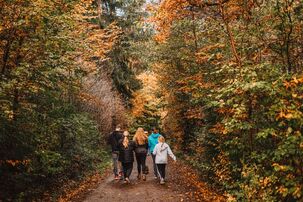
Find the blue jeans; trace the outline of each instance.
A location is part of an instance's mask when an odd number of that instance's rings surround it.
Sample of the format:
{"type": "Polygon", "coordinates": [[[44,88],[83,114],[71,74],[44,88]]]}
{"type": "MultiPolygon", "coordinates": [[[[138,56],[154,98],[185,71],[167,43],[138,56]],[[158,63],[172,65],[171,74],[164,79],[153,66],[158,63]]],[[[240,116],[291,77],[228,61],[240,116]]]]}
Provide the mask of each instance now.
{"type": "Polygon", "coordinates": [[[119,173],[118,166],[118,156],[119,158],[118,152],[112,152],[113,167],[113,172],[115,176],[117,176],[119,175],[118,171],[119,173]]]}

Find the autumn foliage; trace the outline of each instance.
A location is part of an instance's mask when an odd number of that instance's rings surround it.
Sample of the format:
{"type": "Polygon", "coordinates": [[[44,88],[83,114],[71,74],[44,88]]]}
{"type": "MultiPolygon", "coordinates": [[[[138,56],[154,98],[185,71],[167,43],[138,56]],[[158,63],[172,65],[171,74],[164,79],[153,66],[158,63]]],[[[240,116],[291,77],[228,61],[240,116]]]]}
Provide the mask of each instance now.
{"type": "Polygon", "coordinates": [[[303,94],[303,48],[302,44],[303,6],[300,0],[180,0],[144,1],[78,0],[72,1],[22,0],[0,1],[0,182],[0,198],[12,200],[34,200],[40,197],[45,190],[54,189],[67,180],[80,178],[86,173],[96,169],[107,162],[103,139],[117,122],[134,130],[139,126],[148,129],[153,126],[162,126],[162,132],[174,146],[175,152],[199,173],[188,176],[200,194],[205,181],[211,188],[221,191],[228,201],[301,201],[303,196],[302,164],[303,154],[302,126],[303,122],[302,102],[303,94]]]}
{"type": "MultiPolygon", "coordinates": [[[[90,170],[95,170],[107,160],[104,145],[103,132],[111,129],[98,130],[99,125],[94,117],[86,113],[82,104],[87,101],[85,95],[84,80],[87,75],[96,75],[98,71],[98,65],[97,60],[104,60],[114,45],[120,31],[115,24],[109,25],[109,29],[101,29],[92,22],[95,13],[92,1],[81,0],[77,1],[47,1],[43,0],[33,1],[15,0],[11,1],[0,1],[0,92],[0,182],[0,200],[25,200],[30,201],[41,197],[45,191],[58,190],[59,186],[69,179],[78,179],[90,170]]],[[[54,192],[49,197],[55,199],[54,192]]]]}
{"type": "Polygon", "coordinates": [[[211,1],[181,0],[165,0],[151,6],[150,11],[154,14],[150,19],[156,27],[155,39],[158,43],[155,49],[158,59],[153,68],[159,75],[159,84],[168,103],[166,109],[168,113],[163,122],[178,151],[182,151],[184,158],[200,171],[201,177],[224,191],[229,201],[287,201],[302,200],[303,191],[302,170],[302,98],[301,86],[302,70],[302,36],[300,32],[302,28],[302,2],[285,0],[263,1],[248,0],[243,1],[225,0],[211,1]]]}

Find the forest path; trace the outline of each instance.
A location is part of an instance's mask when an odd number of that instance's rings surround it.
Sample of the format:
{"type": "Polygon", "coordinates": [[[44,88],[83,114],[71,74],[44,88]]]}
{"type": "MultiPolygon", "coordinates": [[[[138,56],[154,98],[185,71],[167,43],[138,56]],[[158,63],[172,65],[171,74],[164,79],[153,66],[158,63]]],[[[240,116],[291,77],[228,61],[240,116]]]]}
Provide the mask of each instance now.
{"type": "Polygon", "coordinates": [[[124,184],[122,180],[114,180],[112,173],[108,174],[102,182],[98,186],[98,187],[89,194],[84,201],[87,202],[121,202],[119,201],[128,202],[166,202],[171,202],[184,201],[184,195],[181,190],[173,189],[174,183],[173,185],[172,177],[169,173],[173,171],[169,163],[168,165],[167,176],[167,181],[165,185],[160,185],[156,179],[154,179],[152,161],[151,156],[147,156],[147,164],[149,168],[150,172],[147,176],[147,181],[137,180],[137,165],[135,161],[132,173],[130,177],[131,184],[124,184]]]}

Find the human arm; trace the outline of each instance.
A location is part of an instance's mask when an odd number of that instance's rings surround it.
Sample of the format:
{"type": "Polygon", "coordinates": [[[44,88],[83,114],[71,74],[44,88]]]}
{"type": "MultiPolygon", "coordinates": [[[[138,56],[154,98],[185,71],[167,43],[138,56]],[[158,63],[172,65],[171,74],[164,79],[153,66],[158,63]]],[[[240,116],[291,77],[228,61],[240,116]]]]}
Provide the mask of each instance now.
{"type": "Polygon", "coordinates": [[[148,142],[146,142],[145,147],[148,152],[148,142]]]}
{"type": "Polygon", "coordinates": [[[150,155],[150,148],[151,144],[150,146],[150,141],[148,137],[147,150],[147,155],[150,155]]]}
{"type": "Polygon", "coordinates": [[[168,153],[171,158],[175,161],[176,161],[176,157],[173,153],[170,147],[168,145],[168,153]]]}
{"type": "Polygon", "coordinates": [[[123,149],[121,148],[124,148],[123,143],[123,139],[119,139],[121,140],[117,141],[117,148],[119,152],[123,149]]]}
{"type": "Polygon", "coordinates": [[[157,153],[158,148],[158,144],[154,147],[153,154],[154,155],[158,154],[157,153]]]}
{"type": "Polygon", "coordinates": [[[132,146],[134,153],[135,151],[138,146],[138,144],[136,142],[132,141],[130,141],[130,143],[132,146]]]}

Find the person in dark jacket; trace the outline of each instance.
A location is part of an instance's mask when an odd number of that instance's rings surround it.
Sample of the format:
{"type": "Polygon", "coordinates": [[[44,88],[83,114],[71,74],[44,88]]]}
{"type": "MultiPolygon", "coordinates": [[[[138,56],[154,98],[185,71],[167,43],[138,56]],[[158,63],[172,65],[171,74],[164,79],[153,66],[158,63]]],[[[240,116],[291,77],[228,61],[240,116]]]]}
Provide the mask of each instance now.
{"type": "Polygon", "coordinates": [[[134,156],[134,151],[136,146],[134,142],[133,141],[129,141],[128,136],[129,136],[129,132],[128,131],[124,131],[123,136],[125,137],[119,141],[119,146],[118,144],[119,152],[119,161],[121,161],[124,175],[124,182],[126,183],[130,183],[129,177],[130,177],[133,168],[134,156]]]}
{"type": "Polygon", "coordinates": [[[115,131],[112,132],[109,137],[108,142],[111,145],[112,151],[113,169],[114,177],[117,181],[118,180],[120,179],[119,174],[119,164],[118,160],[119,156],[119,150],[118,146],[119,142],[123,137],[123,131],[121,131],[120,126],[121,125],[117,125],[115,131]]]}
{"type": "Polygon", "coordinates": [[[148,150],[148,138],[144,131],[144,129],[140,127],[141,128],[138,128],[134,136],[133,141],[134,141],[136,145],[135,152],[136,160],[137,164],[138,174],[137,178],[140,180],[142,178],[145,182],[146,178],[147,171],[146,162],[146,158],[148,150]]]}

